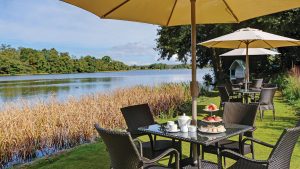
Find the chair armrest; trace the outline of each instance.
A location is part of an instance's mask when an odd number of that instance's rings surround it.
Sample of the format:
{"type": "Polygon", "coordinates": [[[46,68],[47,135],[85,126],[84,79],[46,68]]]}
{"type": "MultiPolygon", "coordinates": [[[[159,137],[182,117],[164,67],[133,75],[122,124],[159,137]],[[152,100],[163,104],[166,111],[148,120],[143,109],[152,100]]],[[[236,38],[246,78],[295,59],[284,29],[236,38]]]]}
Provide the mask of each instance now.
{"type": "Polygon", "coordinates": [[[160,160],[164,157],[168,155],[174,154],[175,156],[175,161],[176,169],[179,169],[179,152],[175,149],[171,148],[165,151],[155,158],[153,159],[143,159],[143,162],[146,164],[152,163],[156,162],[160,160]]]}
{"type": "Polygon", "coordinates": [[[242,159],[253,163],[262,164],[267,164],[270,162],[266,160],[259,160],[251,159],[242,155],[231,150],[224,149],[226,150],[222,150],[220,154],[221,156],[221,157],[225,155],[226,153],[231,155],[238,159],[242,159]]]}
{"type": "Polygon", "coordinates": [[[254,127],[250,130],[249,131],[249,132],[253,132],[258,128],[256,126],[252,126],[254,127]]]}
{"type": "Polygon", "coordinates": [[[262,141],[252,138],[248,137],[249,138],[245,138],[242,142],[242,146],[243,144],[244,146],[245,142],[250,141],[257,143],[270,148],[274,148],[275,146],[268,143],[266,143],[262,141]]]}
{"type": "Polygon", "coordinates": [[[142,157],[143,157],[143,153],[142,142],[138,139],[133,139],[133,142],[138,144],[139,148],[139,152],[141,156],[142,157]]]}

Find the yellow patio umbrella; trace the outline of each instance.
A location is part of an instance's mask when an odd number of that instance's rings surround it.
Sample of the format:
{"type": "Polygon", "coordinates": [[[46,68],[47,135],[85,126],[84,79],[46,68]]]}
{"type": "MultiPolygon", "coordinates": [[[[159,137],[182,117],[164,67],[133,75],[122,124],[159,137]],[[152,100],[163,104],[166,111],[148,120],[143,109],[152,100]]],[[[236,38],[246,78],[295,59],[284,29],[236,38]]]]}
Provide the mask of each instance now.
{"type": "Polygon", "coordinates": [[[243,28],[232,33],[215,38],[201,43],[199,44],[201,45],[212,48],[246,48],[246,73],[245,88],[247,91],[247,84],[249,81],[249,48],[273,48],[291,46],[298,46],[300,45],[300,41],[295,39],[285,37],[265,32],[257,29],[247,28],[243,28]]]}
{"type": "Polygon", "coordinates": [[[237,23],[252,18],[291,9],[300,7],[300,0],[63,0],[66,2],[91,12],[101,18],[106,19],[113,19],[130,21],[154,24],[164,26],[191,25],[191,46],[192,68],[191,94],[192,96],[192,115],[193,123],[196,124],[197,120],[197,108],[198,86],[196,79],[196,24],[230,23],[237,23]]]}

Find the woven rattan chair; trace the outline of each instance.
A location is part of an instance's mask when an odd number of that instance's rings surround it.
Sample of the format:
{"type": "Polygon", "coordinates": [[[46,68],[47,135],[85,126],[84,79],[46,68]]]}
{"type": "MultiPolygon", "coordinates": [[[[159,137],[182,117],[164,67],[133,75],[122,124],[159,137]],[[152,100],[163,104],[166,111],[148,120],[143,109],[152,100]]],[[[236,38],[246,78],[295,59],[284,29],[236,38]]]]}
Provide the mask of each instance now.
{"type": "Polygon", "coordinates": [[[143,142],[144,154],[144,156],[149,157],[149,158],[154,157],[157,151],[161,151],[169,148],[173,148],[177,149],[180,153],[181,155],[181,143],[180,141],[170,140],[158,140],[157,141],[156,136],[152,137],[152,135],[139,132],[137,128],[155,124],[157,123],[155,122],[149,106],[147,105],[149,104],[141,104],[139,105],[135,105],[127,107],[121,108],[121,111],[126,122],[128,128],[127,131],[130,132],[131,136],[134,138],[145,135],[148,135],[150,142],[143,142]]]}
{"type": "Polygon", "coordinates": [[[288,169],[290,168],[290,164],[292,153],[300,135],[300,126],[299,128],[300,123],[298,122],[297,126],[295,128],[285,129],[281,135],[275,146],[258,140],[253,138],[247,138],[243,140],[243,144],[247,141],[255,142],[256,143],[273,149],[267,160],[260,160],[250,159],[244,156],[230,150],[224,150],[221,152],[221,156],[226,154],[231,154],[232,156],[236,156],[239,160],[228,169],[288,169]]]}
{"type": "Polygon", "coordinates": [[[169,149],[164,152],[154,159],[148,159],[143,157],[142,144],[138,139],[133,140],[129,132],[119,132],[108,130],[101,128],[96,124],[95,127],[98,132],[103,140],[106,146],[110,156],[111,166],[112,169],[165,169],[169,167],[159,166],[156,162],[160,160],[164,157],[171,154],[175,155],[175,169],[179,169],[179,153],[174,149],[169,149]],[[139,147],[139,151],[138,148],[136,148],[139,147]]]}
{"type": "Polygon", "coordinates": [[[274,96],[276,92],[277,88],[276,87],[274,88],[262,88],[261,92],[260,93],[259,101],[256,103],[252,103],[254,104],[258,104],[258,109],[260,113],[260,119],[262,120],[264,116],[264,111],[267,110],[272,110],[273,112],[273,118],[275,121],[275,110],[274,101],[274,96]]]}
{"type": "Polygon", "coordinates": [[[260,90],[262,87],[263,83],[263,79],[254,79],[252,84],[250,85],[250,89],[253,90],[260,90]]]}
{"type": "Polygon", "coordinates": [[[219,90],[219,94],[221,99],[220,100],[220,108],[224,107],[225,102],[242,102],[243,100],[243,98],[230,96],[230,95],[226,87],[227,86],[217,86],[218,90],[219,90]]]}
{"type": "MultiPolygon", "coordinates": [[[[258,106],[256,105],[245,104],[239,103],[233,103],[227,102],[225,104],[223,116],[223,123],[231,123],[245,125],[252,126],[254,130],[247,132],[244,133],[244,136],[252,138],[253,136],[253,132],[255,131],[255,127],[254,124],[258,106]]],[[[239,137],[239,141],[235,141],[227,139],[219,142],[219,148],[220,150],[227,149],[231,150],[237,153],[244,155],[251,153],[252,153],[252,157],[254,158],[254,150],[253,143],[249,144],[244,144],[241,148],[241,144],[243,136],[242,133],[239,137]]],[[[202,146],[202,158],[204,158],[204,153],[218,154],[217,153],[217,149],[214,145],[210,145],[208,146],[202,146]]],[[[225,153],[224,157],[234,158],[236,158],[234,156],[226,155],[225,153]]],[[[225,158],[224,159],[225,162],[225,158]]]]}
{"type": "Polygon", "coordinates": [[[236,91],[240,90],[242,88],[239,86],[233,85],[231,81],[230,80],[226,80],[225,85],[231,96],[232,95],[236,95],[235,92],[236,91]]]}

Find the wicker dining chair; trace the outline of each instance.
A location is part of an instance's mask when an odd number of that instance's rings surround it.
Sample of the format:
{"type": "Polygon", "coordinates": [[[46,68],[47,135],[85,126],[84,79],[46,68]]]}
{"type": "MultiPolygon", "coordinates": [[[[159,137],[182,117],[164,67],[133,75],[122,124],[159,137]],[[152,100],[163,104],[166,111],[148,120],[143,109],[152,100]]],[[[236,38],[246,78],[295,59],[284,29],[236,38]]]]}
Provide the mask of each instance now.
{"type": "Polygon", "coordinates": [[[273,118],[275,121],[275,113],[274,98],[277,88],[275,87],[271,88],[262,88],[259,99],[257,103],[251,103],[254,104],[258,104],[258,109],[260,113],[260,119],[262,120],[264,116],[264,111],[268,110],[272,110],[273,112],[273,118]]]}
{"type": "Polygon", "coordinates": [[[173,148],[177,149],[180,153],[180,158],[181,156],[181,141],[169,140],[157,140],[155,135],[153,139],[152,134],[146,134],[141,132],[137,130],[139,127],[149,126],[150,125],[156,124],[148,104],[141,104],[139,105],[135,105],[121,108],[121,111],[128,127],[127,130],[130,133],[133,138],[136,138],[144,135],[148,135],[150,142],[143,142],[144,154],[146,156],[150,158],[155,156],[156,152],[158,152],[169,148],[173,148]]]}
{"type": "MultiPolygon", "coordinates": [[[[254,124],[258,106],[256,105],[245,104],[239,103],[234,103],[226,102],[224,108],[223,119],[223,123],[231,123],[245,125],[252,126],[253,128],[252,130],[239,135],[239,141],[235,141],[227,139],[219,142],[219,148],[220,150],[227,149],[231,150],[237,153],[244,155],[251,153],[252,154],[252,158],[254,158],[254,148],[253,143],[249,144],[244,144],[241,148],[241,144],[243,136],[249,137],[252,138],[253,136],[253,132],[254,132],[256,128],[254,124]]],[[[217,147],[214,145],[210,145],[208,146],[202,146],[202,158],[204,158],[204,153],[205,153],[217,154],[217,147]]],[[[224,161],[225,161],[225,157],[234,158],[234,156],[226,155],[225,153],[224,157],[224,161]]]]}
{"type": "Polygon", "coordinates": [[[238,85],[234,85],[230,80],[226,80],[225,84],[227,88],[228,86],[229,90],[230,90],[234,93],[232,94],[236,94],[234,92],[239,90],[242,88],[238,85]]]}
{"type": "Polygon", "coordinates": [[[254,82],[250,85],[250,89],[253,90],[260,90],[262,87],[263,83],[263,79],[255,79],[251,81],[254,82]]]}
{"type": "Polygon", "coordinates": [[[171,169],[171,167],[166,167],[162,166],[156,163],[164,157],[171,154],[175,155],[175,169],[179,169],[179,154],[177,150],[171,148],[165,151],[157,157],[153,159],[148,159],[143,157],[142,144],[138,139],[133,140],[129,132],[120,132],[109,130],[99,127],[99,125],[95,124],[95,127],[99,134],[105,144],[110,156],[111,169],[167,169],[167,168],[171,169]]]}
{"type": "Polygon", "coordinates": [[[224,107],[225,102],[242,102],[243,100],[244,99],[240,97],[236,97],[230,96],[230,95],[226,87],[227,86],[217,86],[218,90],[219,90],[219,94],[221,99],[220,100],[220,108],[224,107]]]}
{"type": "Polygon", "coordinates": [[[243,140],[243,144],[248,141],[254,142],[263,146],[267,147],[272,148],[272,151],[267,160],[259,160],[251,159],[230,150],[224,150],[221,152],[221,156],[227,154],[225,155],[230,154],[238,159],[236,163],[235,163],[227,169],[288,169],[290,168],[290,164],[292,153],[300,135],[300,123],[299,121],[295,128],[285,129],[284,130],[277,142],[276,145],[272,145],[256,139],[252,138],[247,138],[243,140]]]}

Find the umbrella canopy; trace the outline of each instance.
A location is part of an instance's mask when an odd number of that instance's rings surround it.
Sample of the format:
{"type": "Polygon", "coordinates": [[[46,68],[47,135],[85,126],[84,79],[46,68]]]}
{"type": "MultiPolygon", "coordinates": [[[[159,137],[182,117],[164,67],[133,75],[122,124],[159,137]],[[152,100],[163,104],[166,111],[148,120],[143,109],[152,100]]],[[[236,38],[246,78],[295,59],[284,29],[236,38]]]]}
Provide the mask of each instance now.
{"type": "MultiPolygon", "coordinates": [[[[248,49],[248,53],[249,57],[251,55],[276,55],[280,54],[280,53],[270,50],[269,50],[262,48],[250,48],[248,49]]],[[[225,53],[219,56],[245,56],[246,54],[246,50],[245,48],[241,48],[239,49],[235,49],[225,53]]]]}
{"type": "MultiPolygon", "coordinates": [[[[64,1],[89,11],[101,18],[111,19],[115,19],[131,21],[147,23],[166,26],[185,25],[191,24],[191,4],[190,0],[64,0],[64,1]]],[[[195,10],[195,22],[199,24],[226,23],[238,23],[248,19],[298,7],[300,7],[300,0],[193,0],[195,3],[196,12],[195,10]]]]}
{"type": "Polygon", "coordinates": [[[232,33],[218,37],[214,39],[210,40],[201,43],[199,44],[207,47],[220,48],[246,48],[246,79],[245,88],[247,91],[247,84],[249,81],[249,48],[274,48],[279,47],[294,46],[298,46],[300,45],[300,41],[298,40],[285,37],[265,32],[262,31],[257,29],[247,28],[243,28],[232,33]]]}
{"type": "Polygon", "coordinates": [[[300,45],[300,41],[298,40],[285,37],[265,32],[257,29],[247,28],[243,28],[232,33],[222,36],[200,43],[202,45],[207,47],[218,48],[273,48],[289,46],[298,46],[300,45]]]}

